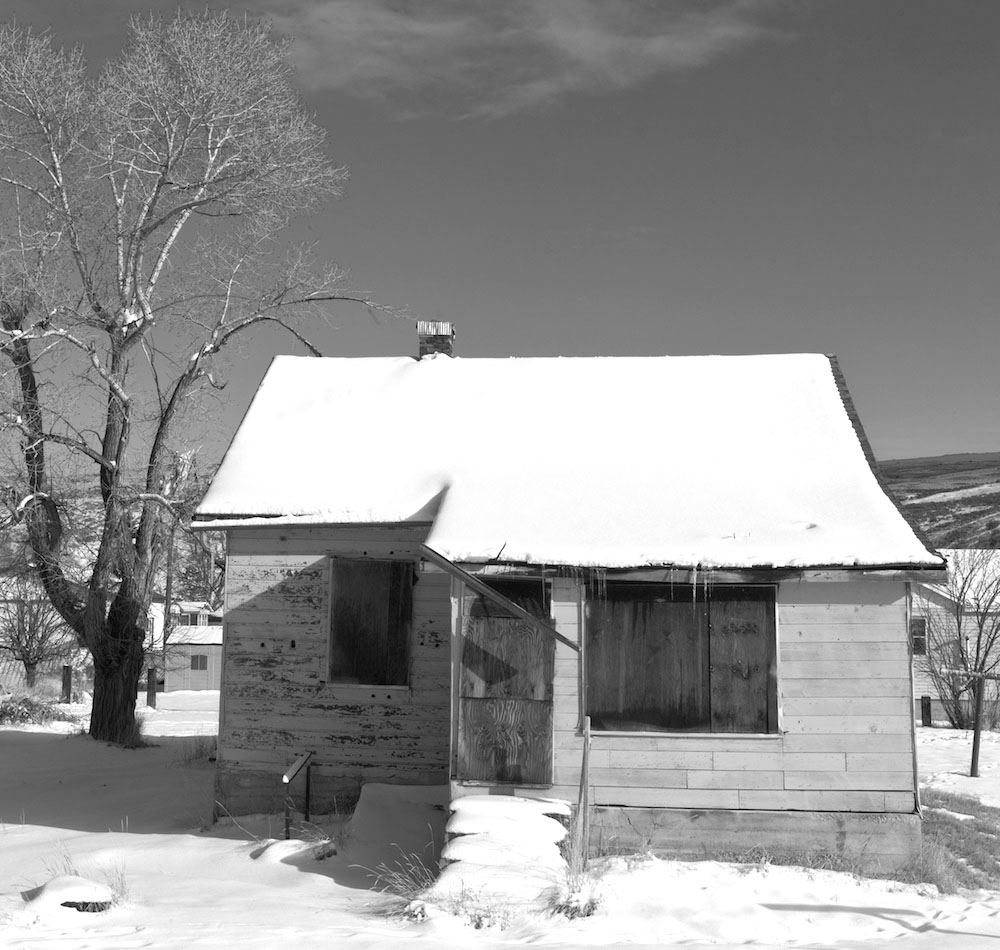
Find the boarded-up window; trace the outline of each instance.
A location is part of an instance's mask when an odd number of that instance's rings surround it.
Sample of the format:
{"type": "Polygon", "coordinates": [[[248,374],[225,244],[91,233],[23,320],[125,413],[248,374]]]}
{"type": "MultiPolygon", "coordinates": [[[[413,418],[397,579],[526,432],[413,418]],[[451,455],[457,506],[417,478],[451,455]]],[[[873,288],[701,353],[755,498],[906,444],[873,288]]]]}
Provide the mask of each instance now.
{"type": "Polygon", "coordinates": [[[331,563],[331,601],[329,681],[372,685],[407,685],[409,631],[412,620],[412,593],[414,570],[412,562],[332,558],[331,563]]]}
{"type": "Polygon", "coordinates": [[[208,655],[193,654],[191,657],[191,670],[198,671],[206,671],[208,668],[208,655]]]}
{"type": "Polygon", "coordinates": [[[927,652],[926,618],[911,618],[910,623],[910,635],[913,656],[924,656],[927,652]]]}
{"type": "Polygon", "coordinates": [[[777,698],[775,668],[775,595],[772,587],[633,584],[608,582],[588,595],[586,630],[586,710],[595,729],[614,731],[656,731],[765,733],[777,731],[777,698]]]}
{"type": "MultiPolygon", "coordinates": [[[[457,779],[464,781],[522,785],[549,785],[552,779],[554,641],[550,635],[486,597],[470,593],[465,602],[462,643],[457,762],[457,779]]],[[[539,581],[491,578],[486,583],[537,618],[548,619],[550,611],[548,590],[539,581]]]]}

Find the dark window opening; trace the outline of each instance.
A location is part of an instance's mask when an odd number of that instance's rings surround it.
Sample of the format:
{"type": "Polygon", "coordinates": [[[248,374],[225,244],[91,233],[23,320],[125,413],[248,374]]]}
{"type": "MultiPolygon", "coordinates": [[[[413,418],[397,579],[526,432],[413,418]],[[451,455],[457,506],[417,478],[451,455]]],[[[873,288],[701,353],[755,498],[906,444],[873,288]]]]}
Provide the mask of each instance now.
{"type": "Polygon", "coordinates": [[[191,671],[207,671],[208,667],[208,655],[193,654],[191,657],[191,671]]]}
{"type": "Polygon", "coordinates": [[[910,637],[912,653],[915,656],[925,656],[927,652],[926,618],[911,618],[910,623],[910,637]]]}
{"type": "Polygon", "coordinates": [[[334,682],[401,686],[407,683],[409,634],[412,621],[412,591],[414,579],[414,565],[408,561],[359,560],[335,558],[331,560],[331,600],[329,681],[334,682]]]}
{"type": "Polygon", "coordinates": [[[705,733],[772,733],[777,731],[777,688],[775,670],[775,591],[774,587],[665,585],[610,582],[588,593],[585,643],[586,681],[586,712],[594,729],[609,731],[659,731],[705,733]]]}

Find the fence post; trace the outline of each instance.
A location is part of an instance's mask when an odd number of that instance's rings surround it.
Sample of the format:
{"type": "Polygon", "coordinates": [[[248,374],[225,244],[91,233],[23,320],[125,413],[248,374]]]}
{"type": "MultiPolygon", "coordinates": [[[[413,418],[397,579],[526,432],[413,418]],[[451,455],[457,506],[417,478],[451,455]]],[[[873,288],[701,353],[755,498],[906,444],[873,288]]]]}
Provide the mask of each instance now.
{"type": "Polygon", "coordinates": [[[147,669],[147,694],[146,701],[148,707],[156,708],[156,670],[154,666],[147,669]]]}
{"type": "Polygon", "coordinates": [[[986,679],[983,675],[976,679],[976,688],[972,758],[970,768],[970,777],[979,778],[979,763],[982,726],[983,701],[986,685],[986,679]]]}
{"type": "Polygon", "coordinates": [[[932,725],[932,714],[931,697],[925,695],[920,697],[921,710],[922,726],[929,727],[932,725]]]}
{"type": "Polygon", "coordinates": [[[72,700],[72,667],[69,665],[63,665],[62,670],[62,686],[61,703],[70,703],[72,700]]]}

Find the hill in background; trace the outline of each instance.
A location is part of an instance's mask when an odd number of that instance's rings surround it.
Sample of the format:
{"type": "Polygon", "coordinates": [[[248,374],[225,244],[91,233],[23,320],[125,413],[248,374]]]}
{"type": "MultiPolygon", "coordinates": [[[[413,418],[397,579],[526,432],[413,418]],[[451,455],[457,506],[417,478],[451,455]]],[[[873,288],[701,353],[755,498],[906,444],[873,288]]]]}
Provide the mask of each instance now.
{"type": "Polygon", "coordinates": [[[1000,548],[1000,453],[981,453],[882,461],[878,463],[882,476],[906,511],[938,547],[1000,548]]]}

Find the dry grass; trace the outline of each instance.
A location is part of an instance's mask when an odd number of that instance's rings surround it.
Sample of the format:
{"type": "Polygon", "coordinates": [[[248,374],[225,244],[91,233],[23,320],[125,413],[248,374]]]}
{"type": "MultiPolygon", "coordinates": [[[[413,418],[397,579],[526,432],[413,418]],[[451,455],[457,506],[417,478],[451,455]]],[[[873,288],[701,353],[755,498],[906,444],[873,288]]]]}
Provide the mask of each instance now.
{"type": "Polygon", "coordinates": [[[911,883],[932,883],[944,893],[953,893],[964,888],[1000,888],[1000,808],[987,806],[970,797],[938,792],[925,792],[922,796],[924,811],[922,847],[920,857],[892,877],[911,883]],[[966,819],[956,818],[955,814],[972,816],[966,819]]]}

